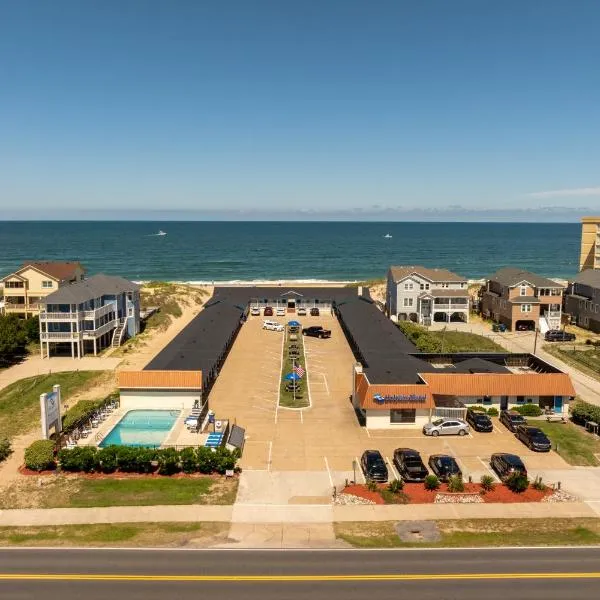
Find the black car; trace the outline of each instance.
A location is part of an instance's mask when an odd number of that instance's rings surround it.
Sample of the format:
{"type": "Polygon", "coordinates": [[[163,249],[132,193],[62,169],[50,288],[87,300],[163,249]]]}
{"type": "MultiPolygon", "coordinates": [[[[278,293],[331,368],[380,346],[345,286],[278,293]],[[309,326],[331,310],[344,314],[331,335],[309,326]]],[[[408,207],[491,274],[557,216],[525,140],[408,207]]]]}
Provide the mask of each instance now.
{"type": "Polygon", "coordinates": [[[393,462],[399,474],[404,481],[409,482],[422,482],[428,476],[428,471],[423,462],[419,453],[415,450],[408,448],[399,448],[394,451],[393,462]]]}
{"type": "Polygon", "coordinates": [[[576,335],[572,333],[561,330],[551,330],[546,332],[544,337],[545,341],[552,342],[568,342],[576,340],[576,335]]]}
{"type": "Polygon", "coordinates": [[[493,429],[493,425],[491,420],[489,416],[482,412],[469,409],[466,416],[466,420],[476,431],[481,432],[491,432],[493,429]]]}
{"type": "Polygon", "coordinates": [[[322,339],[331,337],[331,331],[323,328],[322,326],[312,326],[302,329],[302,334],[306,336],[321,338],[322,339]]]}
{"type": "Polygon", "coordinates": [[[516,412],[506,411],[508,410],[503,410],[500,414],[500,421],[512,432],[516,432],[517,427],[521,425],[527,425],[527,421],[523,416],[516,412]]]}
{"type": "Polygon", "coordinates": [[[388,472],[387,467],[380,452],[377,450],[367,450],[362,454],[361,461],[361,467],[366,480],[384,483],[388,481],[388,472]]]}
{"type": "Polygon", "coordinates": [[[317,307],[313,307],[312,309],[311,307],[310,314],[312,316],[319,316],[320,314],[319,308],[317,307]]]}
{"type": "Polygon", "coordinates": [[[462,472],[454,457],[448,455],[438,454],[436,455],[431,455],[429,459],[428,464],[432,472],[442,481],[448,481],[449,477],[456,476],[462,477],[462,472]]]}
{"type": "Polygon", "coordinates": [[[517,455],[506,453],[496,453],[491,456],[490,464],[501,480],[504,480],[515,472],[517,472],[527,477],[527,471],[521,459],[517,455]]]}
{"type": "Polygon", "coordinates": [[[549,452],[551,449],[551,442],[542,430],[538,428],[524,425],[517,426],[516,437],[532,450],[542,452],[549,452]]]}

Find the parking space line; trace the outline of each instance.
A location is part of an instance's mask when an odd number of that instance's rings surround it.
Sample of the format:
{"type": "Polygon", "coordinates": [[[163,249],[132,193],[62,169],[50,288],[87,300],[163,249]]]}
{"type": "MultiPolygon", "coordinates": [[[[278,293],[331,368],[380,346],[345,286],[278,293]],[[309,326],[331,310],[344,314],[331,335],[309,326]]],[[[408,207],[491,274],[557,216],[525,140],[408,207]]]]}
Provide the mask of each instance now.
{"type": "MultiPolygon", "coordinates": [[[[360,462],[356,456],[355,457],[354,459],[356,462],[358,473],[363,480],[363,483],[367,484],[366,483],[366,478],[363,473],[362,470],[360,463],[360,462]]],[[[354,482],[357,483],[358,483],[358,481],[354,482]]]]}
{"type": "Polygon", "coordinates": [[[269,471],[271,470],[272,454],[272,450],[273,442],[271,441],[269,441],[269,450],[268,455],[267,470],[269,471]]]}
{"type": "Polygon", "coordinates": [[[304,423],[303,418],[303,412],[305,412],[301,410],[300,412],[299,410],[300,414],[300,419],[302,424],[304,423]]]}
{"type": "Polygon", "coordinates": [[[495,481],[499,482],[500,481],[496,474],[487,463],[483,461],[483,459],[479,456],[476,457],[489,473],[491,474],[495,481]]]}
{"type": "Polygon", "coordinates": [[[323,378],[323,383],[325,384],[328,396],[329,394],[330,396],[330,392],[329,387],[327,381],[326,375],[323,373],[321,374],[323,378]]]}
{"type": "Polygon", "coordinates": [[[369,431],[368,427],[365,427],[366,432],[369,438],[371,438],[371,435],[369,431]]]}
{"type": "Polygon", "coordinates": [[[392,473],[397,480],[401,480],[401,478],[399,474],[393,464],[392,461],[390,461],[389,457],[386,456],[386,460],[389,466],[392,473]]]}
{"type": "Polygon", "coordinates": [[[333,489],[334,483],[329,465],[328,461],[326,456],[324,456],[324,460],[330,483],[330,484],[333,489]]]}

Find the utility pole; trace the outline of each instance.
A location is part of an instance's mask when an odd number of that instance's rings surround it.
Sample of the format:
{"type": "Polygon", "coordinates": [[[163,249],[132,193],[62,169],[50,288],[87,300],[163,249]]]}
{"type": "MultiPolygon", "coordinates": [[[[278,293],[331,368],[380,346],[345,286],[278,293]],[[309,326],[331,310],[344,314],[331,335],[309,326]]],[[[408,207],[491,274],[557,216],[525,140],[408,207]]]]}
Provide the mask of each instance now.
{"type": "Polygon", "coordinates": [[[537,346],[538,334],[539,329],[536,326],[535,331],[534,346],[533,350],[533,354],[535,355],[537,346]]]}

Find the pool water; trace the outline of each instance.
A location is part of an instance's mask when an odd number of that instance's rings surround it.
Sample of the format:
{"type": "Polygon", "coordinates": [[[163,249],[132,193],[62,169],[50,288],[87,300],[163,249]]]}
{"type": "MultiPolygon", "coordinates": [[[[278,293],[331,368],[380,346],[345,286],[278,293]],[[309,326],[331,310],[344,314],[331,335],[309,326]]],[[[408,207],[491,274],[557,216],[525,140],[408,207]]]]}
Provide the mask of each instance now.
{"type": "Polygon", "coordinates": [[[139,447],[157,447],[162,444],[178,418],[180,411],[174,410],[133,410],[126,413],[122,418],[102,441],[98,446],[103,447],[114,445],[119,445],[139,447]]]}

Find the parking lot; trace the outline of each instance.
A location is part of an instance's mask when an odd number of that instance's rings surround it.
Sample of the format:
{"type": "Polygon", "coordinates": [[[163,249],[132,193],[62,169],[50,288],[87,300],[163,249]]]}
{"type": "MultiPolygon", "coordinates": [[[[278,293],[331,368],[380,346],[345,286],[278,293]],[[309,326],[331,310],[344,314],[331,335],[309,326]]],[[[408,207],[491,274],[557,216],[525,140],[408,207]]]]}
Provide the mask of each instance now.
{"type": "MultiPolygon", "coordinates": [[[[484,474],[490,474],[489,459],[493,452],[511,452],[521,456],[532,478],[541,471],[570,469],[568,465],[554,452],[539,454],[532,452],[495,419],[493,433],[472,433],[466,436],[425,437],[419,429],[369,430],[360,426],[350,401],[354,359],[336,318],[329,314],[318,317],[300,317],[303,326],[320,325],[332,331],[331,339],[305,338],[307,389],[312,406],[302,409],[286,409],[278,406],[278,392],[281,369],[282,332],[262,330],[263,317],[251,317],[241,330],[210,396],[211,407],[217,414],[217,418],[230,418],[246,428],[247,439],[241,465],[245,471],[275,472],[292,471],[322,472],[319,480],[334,486],[353,478],[353,460],[358,461],[363,451],[369,448],[380,450],[388,463],[390,474],[396,474],[391,461],[395,447],[409,447],[418,450],[426,463],[430,454],[445,453],[455,456],[466,478],[471,476],[475,482],[484,474]]],[[[268,318],[285,323],[294,316],[268,318]]],[[[363,481],[362,475],[357,471],[357,481],[363,481]]]]}

